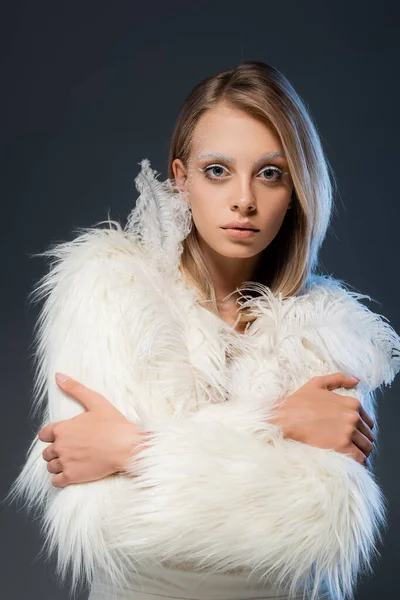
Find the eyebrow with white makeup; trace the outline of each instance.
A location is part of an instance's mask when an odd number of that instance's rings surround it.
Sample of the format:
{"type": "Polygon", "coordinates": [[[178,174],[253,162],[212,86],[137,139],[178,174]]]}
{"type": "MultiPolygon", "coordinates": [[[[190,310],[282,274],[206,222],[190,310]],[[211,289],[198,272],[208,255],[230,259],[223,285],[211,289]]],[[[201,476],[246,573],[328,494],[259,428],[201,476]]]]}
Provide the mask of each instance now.
{"type": "MultiPolygon", "coordinates": [[[[196,159],[198,160],[206,158],[221,159],[236,165],[236,159],[221,153],[204,153],[197,156],[196,159]]],[[[263,155],[257,159],[253,160],[251,164],[255,164],[262,161],[277,158],[282,158],[286,159],[286,155],[282,152],[278,151],[276,152],[270,152],[263,155]]]]}

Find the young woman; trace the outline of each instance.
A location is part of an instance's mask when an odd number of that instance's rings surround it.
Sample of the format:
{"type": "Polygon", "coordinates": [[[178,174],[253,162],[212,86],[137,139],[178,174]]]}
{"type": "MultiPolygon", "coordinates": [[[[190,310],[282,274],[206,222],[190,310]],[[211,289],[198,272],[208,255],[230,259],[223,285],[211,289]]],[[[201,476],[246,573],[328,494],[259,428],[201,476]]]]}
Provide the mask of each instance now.
{"type": "Polygon", "coordinates": [[[358,572],[370,565],[385,518],[385,500],[367,462],[375,436],[375,390],[391,383],[400,368],[400,338],[387,322],[359,301],[367,297],[349,291],[341,282],[318,272],[318,252],[326,233],[332,211],[332,191],[329,170],[316,129],[304,105],[286,78],[276,69],[262,62],[245,62],[233,70],[216,74],[195,86],[179,113],[171,143],[167,180],[161,183],[144,159],[136,183],[140,195],[124,229],[116,222],[82,231],[74,240],[57,245],[43,254],[52,258],[51,268],[35,288],[34,298],[44,301],[37,331],[37,368],[35,380],[35,408],[42,409],[43,425],[29,448],[26,462],[12,487],[11,495],[41,509],[46,551],[57,555],[58,574],[63,578],[71,567],[73,591],[85,578],[92,584],[90,600],[167,598],[232,600],[324,597],[339,600],[352,596],[358,572]]]}

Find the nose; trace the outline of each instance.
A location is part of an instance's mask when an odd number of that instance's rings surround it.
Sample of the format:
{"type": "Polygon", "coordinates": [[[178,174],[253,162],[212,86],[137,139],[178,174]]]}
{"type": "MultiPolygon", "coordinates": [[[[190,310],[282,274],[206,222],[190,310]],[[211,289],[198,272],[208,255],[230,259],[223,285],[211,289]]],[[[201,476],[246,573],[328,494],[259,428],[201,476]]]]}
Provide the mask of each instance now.
{"type": "Polygon", "coordinates": [[[237,192],[231,200],[230,204],[232,208],[236,210],[238,209],[244,212],[247,212],[255,209],[256,203],[251,187],[250,182],[244,181],[237,192]]]}

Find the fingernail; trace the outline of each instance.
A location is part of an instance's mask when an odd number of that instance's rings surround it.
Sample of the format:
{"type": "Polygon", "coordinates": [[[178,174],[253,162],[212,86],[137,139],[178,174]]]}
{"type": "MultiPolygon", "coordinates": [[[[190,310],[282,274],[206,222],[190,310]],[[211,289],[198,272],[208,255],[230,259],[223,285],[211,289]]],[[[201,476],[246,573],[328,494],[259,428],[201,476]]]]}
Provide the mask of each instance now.
{"type": "Polygon", "coordinates": [[[56,374],[56,380],[63,383],[64,382],[65,382],[69,379],[71,379],[66,375],[62,373],[58,372],[56,374]]]}

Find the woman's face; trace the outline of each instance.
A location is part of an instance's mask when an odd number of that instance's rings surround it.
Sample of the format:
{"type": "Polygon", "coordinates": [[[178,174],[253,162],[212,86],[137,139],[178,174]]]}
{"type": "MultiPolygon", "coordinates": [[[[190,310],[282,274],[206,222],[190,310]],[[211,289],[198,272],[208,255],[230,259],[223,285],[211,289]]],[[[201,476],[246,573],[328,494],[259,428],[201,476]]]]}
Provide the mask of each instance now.
{"type": "Polygon", "coordinates": [[[251,258],[263,251],[277,235],[291,202],[292,183],[280,141],[272,130],[243,111],[230,105],[221,103],[204,113],[195,127],[187,169],[180,159],[174,159],[172,166],[177,184],[182,191],[188,192],[187,200],[191,206],[193,219],[201,247],[207,245],[220,255],[232,258],[251,258]],[[248,237],[238,237],[223,228],[228,224],[248,221],[259,230],[248,237]]]}

